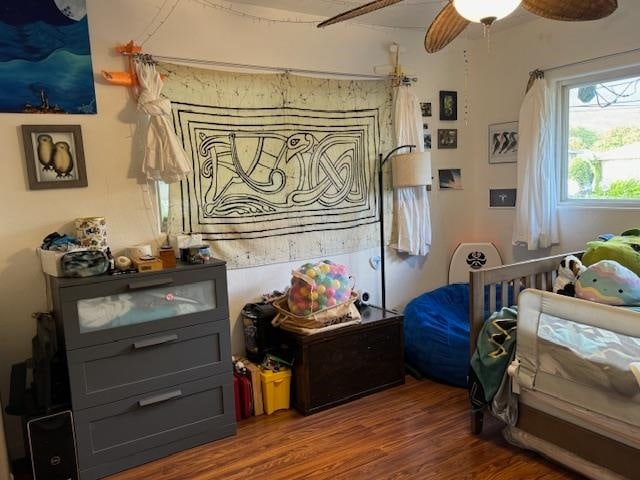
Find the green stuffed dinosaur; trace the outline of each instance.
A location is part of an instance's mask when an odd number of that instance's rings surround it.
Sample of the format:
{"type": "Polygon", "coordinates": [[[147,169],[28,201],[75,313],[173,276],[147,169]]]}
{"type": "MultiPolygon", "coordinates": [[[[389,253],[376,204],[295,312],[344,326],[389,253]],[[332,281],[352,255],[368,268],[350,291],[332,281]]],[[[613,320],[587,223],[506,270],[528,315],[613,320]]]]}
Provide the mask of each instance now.
{"type": "Polygon", "coordinates": [[[600,240],[588,242],[586,251],[582,258],[582,263],[586,266],[592,265],[602,260],[612,260],[617,262],[640,276],[640,229],[635,228],[624,232],[619,236],[615,236],[607,241],[600,240]]]}

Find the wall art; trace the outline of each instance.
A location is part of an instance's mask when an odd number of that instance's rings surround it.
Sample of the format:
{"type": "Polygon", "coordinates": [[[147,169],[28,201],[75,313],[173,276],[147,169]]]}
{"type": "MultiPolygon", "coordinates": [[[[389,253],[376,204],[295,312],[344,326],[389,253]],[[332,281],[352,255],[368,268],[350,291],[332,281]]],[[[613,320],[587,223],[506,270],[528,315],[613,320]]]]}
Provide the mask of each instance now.
{"type": "Polygon", "coordinates": [[[442,190],[452,189],[457,190],[462,190],[463,188],[462,184],[461,169],[438,169],[439,188],[442,190]]]}
{"type": "MultiPolygon", "coordinates": [[[[193,166],[194,174],[184,181],[170,186],[169,228],[173,231],[202,234],[204,240],[211,242],[214,255],[224,258],[232,268],[309,258],[356,251],[378,244],[378,196],[376,179],[379,153],[392,149],[391,92],[387,81],[321,79],[291,75],[268,75],[222,72],[162,64],[168,76],[163,92],[172,100],[175,129],[193,166]]],[[[385,208],[393,203],[385,200],[385,208]]]]}
{"type": "Polygon", "coordinates": [[[430,132],[425,130],[424,132],[423,130],[423,146],[425,150],[430,150],[432,147],[432,137],[430,132]]]}
{"type": "Polygon", "coordinates": [[[457,120],[457,92],[453,91],[439,91],[440,109],[440,120],[447,121],[453,121],[457,120]]]}
{"type": "Polygon", "coordinates": [[[430,132],[428,123],[423,123],[423,131],[422,129],[423,137],[423,148],[426,150],[430,150],[431,148],[432,137],[430,132]]]}
{"type": "Polygon", "coordinates": [[[31,190],[63,188],[86,187],[88,183],[86,172],[81,129],[80,125],[22,125],[22,133],[27,165],[28,182],[31,190]]]}
{"type": "Polygon", "coordinates": [[[517,162],[517,155],[519,135],[518,134],[518,122],[509,122],[490,125],[488,142],[489,146],[489,164],[502,163],[512,163],[517,162]]]}
{"type": "Polygon", "coordinates": [[[517,191],[514,187],[513,189],[490,189],[490,207],[516,207],[516,201],[517,191]]]}
{"type": "Polygon", "coordinates": [[[458,129],[438,129],[438,149],[457,149],[457,137],[458,129]]]}
{"type": "Polygon", "coordinates": [[[96,104],[86,9],[86,0],[3,0],[0,10],[0,103],[0,112],[11,113],[53,113],[96,114],[96,104]]]}
{"type": "Polygon", "coordinates": [[[420,104],[422,117],[431,117],[432,115],[432,103],[430,102],[423,102],[421,103],[420,104]]]}

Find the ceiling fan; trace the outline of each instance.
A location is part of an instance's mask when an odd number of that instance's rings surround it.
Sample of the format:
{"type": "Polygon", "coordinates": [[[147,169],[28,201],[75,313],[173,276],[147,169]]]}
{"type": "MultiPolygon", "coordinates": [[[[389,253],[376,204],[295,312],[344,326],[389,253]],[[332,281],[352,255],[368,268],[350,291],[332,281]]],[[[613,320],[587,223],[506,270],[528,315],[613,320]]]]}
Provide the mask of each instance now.
{"type": "MultiPolygon", "coordinates": [[[[447,4],[436,17],[430,26],[425,37],[425,49],[430,53],[434,53],[442,49],[452,41],[472,22],[481,23],[488,27],[495,21],[505,17],[514,11],[520,4],[528,11],[536,15],[550,19],[564,21],[584,21],[601,19],[610,15],[618,8],[617,0],[449,0],[447,4]]],[[[354,8],[321,22],[317,27],[323,27],[351,19],[398,3],[404,0],[375,0],[358,7],[354,8]]]]}

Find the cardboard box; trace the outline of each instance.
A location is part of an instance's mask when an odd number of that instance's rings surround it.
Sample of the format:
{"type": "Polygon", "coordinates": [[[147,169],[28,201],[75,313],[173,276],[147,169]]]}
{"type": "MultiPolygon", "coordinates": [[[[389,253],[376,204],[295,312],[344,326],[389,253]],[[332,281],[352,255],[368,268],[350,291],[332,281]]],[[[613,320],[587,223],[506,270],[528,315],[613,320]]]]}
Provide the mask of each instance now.
{"type": "Polygon", "coordinates": [[[263,400],[262,385],[260,375],[260,368],[256,365],[252,363],[247,360],[243,360],[249,374],[251,382],[252,388],[253,401],[254,411],[254,415],[257,416],[264,414],[264,407],[263,400]]]}
{"type": "Polygon", "coordinates": [[[134,265],[138,270],[140,272],[161,271],[163,268],[162,260],[154,257],[153,259],[142,259],[136,258],[132,259],[134,265]]]}

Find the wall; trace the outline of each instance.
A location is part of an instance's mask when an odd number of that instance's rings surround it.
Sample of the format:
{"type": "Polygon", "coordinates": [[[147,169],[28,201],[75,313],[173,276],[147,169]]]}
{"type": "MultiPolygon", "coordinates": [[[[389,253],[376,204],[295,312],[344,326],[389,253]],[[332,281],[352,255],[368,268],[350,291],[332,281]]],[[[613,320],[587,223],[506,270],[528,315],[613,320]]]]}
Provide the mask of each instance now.
{"type": "MultiPolygon", "coordinates": [[[[0,215],[2,219],[0,261],[0,390],[7,401],[10,365],[29,356],[34,326],[30,313],[47,309],[43,276],[34,249],[48,233],[55,231],[72,232],[71,223],[75,217],[101,215],[107,218],[111,245],[116,252],[130,244],[156,242],[155,212],[148,195],[136,181],[131,158],[131,139],[135,122],[135,108],[126,89],[105,84],[96,74],[98,116],[14,115],[0,114],[0,141],[3,146],[3,174],[0,178],[0,215]],[[81,124],[83,131],[89,187],[80,189],[30,191],[27,186],[25,162],[19,126],[29,124],[81,124]]],[[[329,30],[319,31],[312,25],[272,24],[241,18],[208,8],[193,0],[180,2],[174,13],[145,45],[147,51],[163,55],[242,63],[294,67],[319,70],[372,73],[372,66],[389,63],[388,46],[395,41],[407,47],[404,63],[406,70],[421,78],[415,89],[421,100],[433,101],[435,116],[438,90],[464,90],[462,42],[442,54],[428,56],[422,51],[423,32],[339,25],[329,30]]],[[[418,293],[446,283],[448,260],[457,243],[469,237],[470,212],[467,207],[471,191],[439,192],[436,187],[431,196],[434,238],[432,252],[427,259],[401,258],[388,251],[388,306],[400,307],[418,293]]],[[[111,1],[87,0],[89,15],[94,70],[122,70],[123,60],[111,48],[132,38],[143,41],[159,22],[147,27],[163,2],[159,0],[111,1]]],[[[242,305],[257,298],[260,293],[287,285],[290,271],[301,261],[263,267],[230,271],[228,275],[233,351],[243,351],[242,334],[237,318],[242,305]]],[[[350,265],[359,287],[370,291],[379,299],[378,274],[368,266],[368,260],[377,250],[336,257],[337,261],[350,265]]],[[[459,134],[459,150],[434,154],[434,167],[466,167],[470,144],[463,122],[458,122],[459,134]]],[[[5,417],[13,457],[20,454],[21,446],[18,423],[15,418],[5,417]]],[[[242,6],[242,10],[265,16],[307,18],[302,15],[242,6]]],[[[439,123],[434,115],[431,127],[434,133],[439,123]]]]}
{"type": "MultiPolygon", "coordinates": [[[[511,188],[516,186],[516,164],[488,165],[487,128],[489,124],[507,122],[517,120],[529,72],[536,68],[545,69],[639,47],[637,26],[640,21],[640,10],[636,2],[620,2],[620,9],[609,18],[595,22],[577,23],[559,22],[541,19],[507,30],[492,34],[489,49],[486,42],[480,39],[473,44],[470,55],[471,69],[471,136],[474,147],[472,161],[475,169],[474,214],[474,230],[477,238],[491,240],[496,244],[505,262],[546,255],[549,251],[528,252],[525,248],[511,246],[511,235],[515,209],[488,209],[488,188],[511,188]]],[[[640,209],[579,208],[563,206],[560,210],[560,245],[551,249],[554,253],[582,249],[586,241],[603,232],[620,232],[632,226],[640,225],[640,209]]],[[[640,57],[638,53],[574,67],[558,69],[546,75],[551,80],[595,70],[602,70],[629,63],[640,63],[640,57]]]]}

